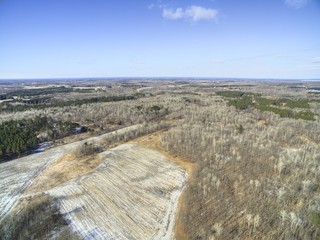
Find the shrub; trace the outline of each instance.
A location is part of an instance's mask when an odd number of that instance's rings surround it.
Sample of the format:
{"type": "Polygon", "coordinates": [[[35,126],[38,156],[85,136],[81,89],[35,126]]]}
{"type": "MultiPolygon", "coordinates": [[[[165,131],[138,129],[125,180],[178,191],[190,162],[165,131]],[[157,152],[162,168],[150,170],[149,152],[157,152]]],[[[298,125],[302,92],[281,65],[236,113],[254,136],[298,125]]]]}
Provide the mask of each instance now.
{"type": "Polygon", "coordinates": [[[240,125],[236,127],[238,133],[241,134],[244,132],[244,128],[242,124],[240,124],[240,125]]]}
{"type": "Polygon", "coordinates": [[[83,145],[79,146],[76,150],[76,156],[79,157],[87,156],[92,154],[102,152],[103,150],[104,149],[100,146],[96,145],[92,143],[88,143],[86,141],[83,145]]]}
{"type": "Polygon", "coordinates": [[[232,99],[228,101],[228,105],[232,105],[232,106],[236,107],[236,109],[244,110],[245,109],[250,108],[248,107],[252,106],[252,101],[251,97],[245,96],[247,97],[243,97],[239,99],[232,99]]]}
{"type": "Polygon", "coordinates": [[[309,215],[309,218],[312,223],[316,225],[319,225],[320,227],[320,214],[319,214],[315,212],[311,212],[309,215]]]}

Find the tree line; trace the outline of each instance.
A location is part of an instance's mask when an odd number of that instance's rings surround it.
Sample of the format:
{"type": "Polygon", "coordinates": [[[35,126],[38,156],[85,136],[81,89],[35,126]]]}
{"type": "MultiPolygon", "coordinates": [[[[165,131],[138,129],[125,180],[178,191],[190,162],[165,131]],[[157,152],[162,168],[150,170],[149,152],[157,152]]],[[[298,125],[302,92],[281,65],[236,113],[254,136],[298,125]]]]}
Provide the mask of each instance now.
{"type": "Polygon", "coordinates": [[[32,109],[43,109],[51,107],[57,107],[76,106],[80,106],[84,104],[96,103],[109,102],[115,102],[119,101],[132,100],[140,98],[144,96],[145,95],[141,93],[137,93],[137,94],[130,95],[110,96],[96,97],[85,99],[81,99],[66,101],[57,102],[48,104],[28,105],[30,104],[24,105],[14,105],[9,103],[5,103],[1,105],[0,106],[0,112],[7,112],[26,111],[32,109]]]}

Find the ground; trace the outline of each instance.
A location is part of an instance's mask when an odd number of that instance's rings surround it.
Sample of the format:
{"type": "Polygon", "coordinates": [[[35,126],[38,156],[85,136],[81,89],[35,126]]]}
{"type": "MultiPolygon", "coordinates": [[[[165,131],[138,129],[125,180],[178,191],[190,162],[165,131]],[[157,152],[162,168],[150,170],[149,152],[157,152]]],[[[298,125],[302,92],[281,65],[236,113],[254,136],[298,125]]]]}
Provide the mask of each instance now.
{"type": "MultiPolygon", "coordinates": [[[[35,164],[34,168],[20,169],[21,174],[26,176],[25,180],[28,184],[17,188],[13,191],[9,191],[7,197],[17,199],[11,205],[2,210],[3,215],[2,224],[16,212],[25,212],[32,217],[29,210],[31,205],[38,206],[39,196],[46,196],[46,202],[44,206],[56,206],[61,217],[55,218],[62,223],[56,224],[58,229],[53,230],[59,233],[65,232],[66,225],[75,236],[86,237],[92,236],[96,239],[107,239],[115,237],[119,239],[174,239],[174,230],[178,201],[186,181],[186,176],[191,177],[192,164],[187,163],[177,157],[170,156],[161,146],[159,140],[162,132],[157,133],[138,138],[125,144],[113,144],[118,146],[98,154],[98,153],[87,156],[79,157],[74,153],[76,148],[83,143],[77,142],[51,149],[46,152],[23,158],[25,164],[29,161],[42,162],[41,156],[53,155],[53,151],[61,153],[44,165],[35,164]],[[183,169],[187,170],[187,175],[183,169]]],[[[15,172],[15,161],[18,163],[22,159],[10,161],[9,166],[0,164],[0,168],[15,172]]],[[[97,137],[94,141],[103,141],[104,137],[97,137]]],[[[20,232],[25,232],[23,226],[19,226],[20,232]]],[[[43,234],[52,234],[52,229],[48,232],[43,234]]],[[[4,189],[11,188],[10,183],[4,189]]],[[[38,226],[37,231],[44,232],[38,226]]],[[[85,141],[90,142],[91,138],[85,141]]],[[[50,211],[45,213],[50,215],[50,211]]]]}

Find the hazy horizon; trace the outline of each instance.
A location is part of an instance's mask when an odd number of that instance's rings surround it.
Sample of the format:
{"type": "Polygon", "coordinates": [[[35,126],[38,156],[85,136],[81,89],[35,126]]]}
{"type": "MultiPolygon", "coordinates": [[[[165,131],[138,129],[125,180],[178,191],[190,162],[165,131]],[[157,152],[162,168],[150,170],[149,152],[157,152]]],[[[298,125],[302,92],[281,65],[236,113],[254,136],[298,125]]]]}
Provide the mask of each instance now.
{"type": "Polygon", "coordinates": [[[220,81],[275,81],[320,81],[320,78],[254,78],[226,77],[67,77],[55,78],[57,77],[44,78],[38,77],[40,78],[0,78],[0,81],[52,81],[56,80],[58,81],[62,81],[66,80],[67,81],[71,80],[69,81],[86,80],[88,81],[93,80],[91,81],[98,80],[179,80],[186,80],[193,81],[191,80],[199,81],[197,80],[220,81]]]}

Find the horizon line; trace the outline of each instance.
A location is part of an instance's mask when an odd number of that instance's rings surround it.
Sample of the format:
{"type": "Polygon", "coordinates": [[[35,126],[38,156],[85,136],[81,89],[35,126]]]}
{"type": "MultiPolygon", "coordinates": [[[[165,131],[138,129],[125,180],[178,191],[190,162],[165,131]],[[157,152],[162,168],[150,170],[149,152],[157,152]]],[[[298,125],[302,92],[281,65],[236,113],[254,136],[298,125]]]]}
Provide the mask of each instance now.
{"type": "Polygon", "coordinates": [[[185,79],[190,80],[283,80],[287,81],[294,80],[298,81],[307,80],[319,80],[320,82],[320,78],[268,78],[240,77],[185,77],[187,76],[181,77],[144,77],[140,76],[142,77],[47,77],[25,78],[0,78],[0,81],[6,81],[11,80],[15,81],[30,80],[137,80],[141,79],[145,80],[149,79],[150,80],[181,80],[185,79]]]}

